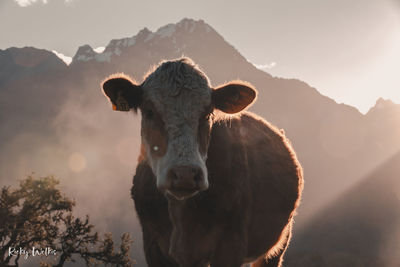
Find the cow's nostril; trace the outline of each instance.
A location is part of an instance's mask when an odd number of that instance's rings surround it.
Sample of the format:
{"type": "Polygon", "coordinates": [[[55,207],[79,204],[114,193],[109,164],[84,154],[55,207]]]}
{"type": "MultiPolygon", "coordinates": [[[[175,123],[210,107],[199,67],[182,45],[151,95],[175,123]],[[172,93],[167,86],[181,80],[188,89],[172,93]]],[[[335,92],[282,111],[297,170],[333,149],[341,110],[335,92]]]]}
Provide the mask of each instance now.
{"type": "Polygon", "coordinates": [[[174,171],[170,171],[169,177],[172,181],[173,182],[178,180],[178,176],[174,171]]]}
{"type": "Polygon", "coordinates": [[[198,170],[194,172],[194,182],[195,180],[196,184],[200,184],[198,183],[202,182],[203,178],[202,171],[200,170],[198,170]]]}

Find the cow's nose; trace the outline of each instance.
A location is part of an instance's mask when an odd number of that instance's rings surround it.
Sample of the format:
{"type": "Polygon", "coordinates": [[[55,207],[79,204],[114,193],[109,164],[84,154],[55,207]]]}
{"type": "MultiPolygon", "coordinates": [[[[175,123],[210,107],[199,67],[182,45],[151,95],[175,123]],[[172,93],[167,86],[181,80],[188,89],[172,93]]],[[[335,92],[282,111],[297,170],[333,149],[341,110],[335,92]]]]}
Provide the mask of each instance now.
{"type": "Polygon", "coordinates": [[[182,199],[187,198],[193,196],[200,191],[208,189],[208,184],[204,176],[202,169],[196,166],[173,166],[168,172],[168,186],[167,191],[178,199],[182,199]]]}

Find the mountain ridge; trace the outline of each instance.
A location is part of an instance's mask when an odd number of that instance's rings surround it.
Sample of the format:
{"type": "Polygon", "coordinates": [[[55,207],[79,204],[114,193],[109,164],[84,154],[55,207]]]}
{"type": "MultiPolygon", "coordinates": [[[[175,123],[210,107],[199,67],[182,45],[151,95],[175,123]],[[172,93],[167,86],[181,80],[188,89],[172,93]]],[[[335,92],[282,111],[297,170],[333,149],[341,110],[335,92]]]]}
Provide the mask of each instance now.
{"type": "MultiPolygon", "coordinates": [[[[220,35],[208,24],[202,20],[197,20],[185,18],[176,23],[170,23],[160,27],[155,32],[151,31],[146,27],[141,30],[135,35],[131,37],[124,37],[111,40],[104,48],[103,52],[95,52],[91,46],[87,44],[80,46],[75,54],[72,58],[71,64],[76,64],[80,61],[86,62],[94,60],[100,62],[111,62],[114,57],[119,57],[126,49],[139,43],[152,45],[152,39],[158,39],[168,38],[172,38],[172,42],[176,44],[176,35],[183,32],[184,34],[191,33],[195,33],[200,30],[202,34],[207,33],[215,34],[226,42],[228,42],[220,35]]],[[[307,84],[310,87],[315,89],[322,95],[334,100],[337,104],[347,106],[354,108],[359,112],[357,108],[349,104],[339,103],[329,96],[321,94],[317,89],[307,84]]],[[[274,76],[274,78],[288,80],[297,80],[303,82],[305,82],[300,79],[286,78],[274,76]]],[[[180,47],[176,47],[180,53],[181,51],[184,56],[184,50],[180,47]]],[[[369,109],[371,110],[376,107],[380,98],[378,98],[376,104],[369,109]]],[[[234,50],[240,54],[238,50],[232,46],[234,50]]],[[[272,75],[265,71],[259,70],[269,75],[272,75]]],[[[255,67],[253,63],[249,62],[249,63],[255,67]]],[[[176,57],[182,56],[180,55],[176,57]]]]}
{"type": "Polygon", "coordinates": [[[100,62],[106,61],[110,62],[114,56],[120,56],[123,50],[124,50],[139,43],[143,44],[150,43],[155,40],[159,41],[164,38],[172,37],[172,42],[176,44],[176,38],[178,38],[180,33],[199,33],[206,34],[211,32],[216,33],[211,27],[202,20],[197,21],[185,18],[175,24],[171,23],[161,27],[154,32],[151,31],[146,27],[140,30],[135,36],[116,39],[112,39],[105,47],[104,51],[100,53],[96,53],[88,44],[79,47],[73,58],[73,63],[80,61],[96,60],[100,62]]]}

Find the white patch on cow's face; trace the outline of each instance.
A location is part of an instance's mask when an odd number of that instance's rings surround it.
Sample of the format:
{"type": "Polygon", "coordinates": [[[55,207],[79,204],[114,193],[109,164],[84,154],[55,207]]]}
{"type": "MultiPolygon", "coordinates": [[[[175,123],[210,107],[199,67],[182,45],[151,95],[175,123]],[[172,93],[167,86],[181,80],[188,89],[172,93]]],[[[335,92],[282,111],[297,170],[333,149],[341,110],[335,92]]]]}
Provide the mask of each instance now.
{"type": "Polygon", "coordinates": [[[148,161],[157,179],[157,187],[163,190],[168,190],[170,185],[170,172],[172,168],[189,166],[201,171],[202,189],[207,188],[208,184],[206,163],[208,140],[210,132],[210,121],[207,116],[211,111],[211,89],[207,79],[201,71],[186,62],[169,62],[162,65],[146,79],[142,85],[143,91],[142,124],[142,142],[145,147],[148,161]]]}

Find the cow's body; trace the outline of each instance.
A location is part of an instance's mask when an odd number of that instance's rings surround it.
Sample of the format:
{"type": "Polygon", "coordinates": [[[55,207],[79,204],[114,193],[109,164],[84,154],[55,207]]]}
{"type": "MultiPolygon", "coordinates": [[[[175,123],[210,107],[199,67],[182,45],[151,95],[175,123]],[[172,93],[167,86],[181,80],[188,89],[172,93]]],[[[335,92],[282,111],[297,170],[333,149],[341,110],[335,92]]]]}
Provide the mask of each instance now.
{"type": "Polygon", "coordinates": [[[270,260],[278,263],[286,247],[286,242],[289,237],[292,218],[300,196],[302,181],[301,169],[288,142],[280,132],[260,118],[248,112],[227,120],[218,121],[213,124],[207,162],[210,188],[183,202],[171,200],[169,204],[164,195],[157,190],[155,177],[145,160],[140,162],[137,168],[132,193],[138,215],[143,228],[144,248],[149,266],[207,266],[208,261],[213,266],[239,266],[246,261],[253,261],[264,255],[277,259],[270,260]]]}
{"type": "Polygon", "coordinates": [[[175,60],[163,62],[138,85],[128,77],[120,74],[107,79],[103,84],[103,90],[113,105],[113,109],[121,111],[140,110],[142,115],[141,130],[141,152],[132,190],[132,194],[143,231],[145,255],[150,267],[198,267],[210,265],[214,267],[239,267],[245,262],[256,262],[252,265],[276,267],[281,265],[283,255],[290,239],[292,221],[302,190],[302,171],[291,146],[282,133],[262,119],[251,113],[242,111],[255,100],[257,92],[250,84],[236,81],[213,88],[205,74],[188,58],[175,60]]]}

